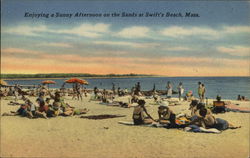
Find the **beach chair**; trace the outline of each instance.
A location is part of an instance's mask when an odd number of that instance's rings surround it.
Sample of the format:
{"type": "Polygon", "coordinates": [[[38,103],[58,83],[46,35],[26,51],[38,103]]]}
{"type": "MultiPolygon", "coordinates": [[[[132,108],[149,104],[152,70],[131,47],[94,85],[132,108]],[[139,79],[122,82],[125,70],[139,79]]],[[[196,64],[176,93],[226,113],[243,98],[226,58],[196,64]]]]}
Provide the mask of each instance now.
{"type": "Polygon", "coordinates": [[[215,113],[222,113],[226,112],[226,108],[225,110],[226,106],[224,105],[226,105],[224,101],[213,101],[213,110],[211,110],[215,113]]]}

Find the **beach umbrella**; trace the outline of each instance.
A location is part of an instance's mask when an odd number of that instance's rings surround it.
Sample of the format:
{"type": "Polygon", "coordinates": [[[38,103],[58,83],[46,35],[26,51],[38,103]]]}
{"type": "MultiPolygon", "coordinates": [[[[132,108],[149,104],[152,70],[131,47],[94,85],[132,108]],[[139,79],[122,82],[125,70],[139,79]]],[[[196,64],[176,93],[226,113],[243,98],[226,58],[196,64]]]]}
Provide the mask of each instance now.
{"type": "Polygon", "coordinates": [[[86,85],[90,84],[85,80],[76,78],[72,78],[67,80],[64,82],[69,83],[78,83],[86,85]]]}
{"type": "Polygon", "coordinates": [[[9,85],[7,83],[7,82],[1,79],[0,81],[0,85],[5,86],[9,85]]]}
{"type": "Polygon", "coordinates": [[[41,84],[55,84],[57,82],[50,80],[46,80],[41,82],[43,83],[41,84]]]}
{"type": "Polygon", "coordinates": [[[45,85],[46,84],[48,84],[48,88],[49,88],[49,84],[55,84],[57,82],[50,80],[47,80],[40,82],[45,85]]]}

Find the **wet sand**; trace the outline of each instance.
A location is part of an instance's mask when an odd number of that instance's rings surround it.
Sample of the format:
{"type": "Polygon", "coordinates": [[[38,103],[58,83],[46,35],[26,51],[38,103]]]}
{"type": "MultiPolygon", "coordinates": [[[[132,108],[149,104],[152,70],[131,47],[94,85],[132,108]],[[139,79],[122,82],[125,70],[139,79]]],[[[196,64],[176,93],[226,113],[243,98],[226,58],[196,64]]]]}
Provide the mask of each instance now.
{"type": "MultiPolygon", "coordinates": [[[[109,119],[97,120],[82,119],[80,116],[64,117],[57,117],[46,120],[41,118],[37,119],[30,119],[17,116],[1,116],[1,157],[74,157],[97,158],[179,158],[183,157],[188,158],[249,158],[249,130],[250,114],[246,113],[228,112],[224,114],[215,114],[215,117],[223,118],[236,125],[241,125],[242,128],[233,130],[229,129],[219,134],[197,133],[185,132],[180,129],[171,129],[135,126],[129,126],[118,124],[118,121],[132,121],[132,116],[133,108],[124,108],[100,105],[98,101],[94,101],[88,102],[90,97],[84,98],[83,102],[72,100],[68,96],[65,101],[76,107],[87,108],[91,110],[85,115],[113,114],[126,115],[126,117],[113,118],[109,119]]],[[[153,105],[153,99],[146,99],[146,105],[149,113],[155,118],[157,118],[157,105],[153,105]]],[[[1,99],[1,114],[5,112],[14,111],[19,107],[17,106],[6,105],[10,100],[1,99]]],[[[189,102],[181,102],[181,105],[170,107],[176,113],[181,112],[190,114],[188,110],[189,102]]],[[[243,107],[249,107],[249,102],[237,101],[230,101],[236,103],[243,107]]],[[[127,97],[117,99],[119,100],[128,101],[127,97]]],[[[35,101],[35,97],[31,97],[31,101],[35,101]]],[[[209,104],[213,101],[209,99],[209,104]]]]}

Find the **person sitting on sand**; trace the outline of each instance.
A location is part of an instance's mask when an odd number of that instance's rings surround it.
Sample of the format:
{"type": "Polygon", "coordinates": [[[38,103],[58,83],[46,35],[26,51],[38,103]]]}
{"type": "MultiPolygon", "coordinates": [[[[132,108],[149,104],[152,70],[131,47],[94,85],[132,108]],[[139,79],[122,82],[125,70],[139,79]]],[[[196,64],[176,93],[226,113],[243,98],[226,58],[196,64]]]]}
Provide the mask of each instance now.
{"type": "Polygon", "coordinates": [[[194,116],[197,110],[197,106],[199,102],[198,100],[192,100],[190,104],[189,110],[191,110],[191,117],[194,116]]]}
{"type": "Polygon", "coordinates": [[[242,101],[249,101],[249,99],[248,99],[244,96],[238,95],[238,96],[237,100],[242,101]]]}
{"type": "Polygon", "coordinates": [[[0,90],[0,97],[6,97],[8,93],[7,90],[8,89],[3,89],[5,90],[0,90]]]}
{"type": "MultiPolygon", "coordinates": [[[[42,118],[46,118],[47,120],[46,113],[40,112],[39,112],[37,108],[29,99],[24,97],[23,95],[22,98],[25,102],[26,108],[27,106],[26,113],[27,117],[30,118],[35,118],[39,117],[42,118]]],[[[37,103],[40,104],[40,102],[37,103]]],[[[39,94],[42,95],[44,94],[39,94]]]]}
{"type": "Polygon", "coordinates": [[[52,107],[55,113],[55,116],[57,116],[62,113],[64,112],[61,110],[62,103],[63,105],[64,103],[64,101],[60,94],[60,91],[56,91],[54,95],[53,96],[50,92],[49,94],[52,99],[54,99],[54,101],[52,105],[52,107]]]}
{"type": "Polygon", "coordinates": [[[40,92],[39,96],[36,101],[37,102],[39,106],[38,111],[42,112],[46,112],[48,110],[48,106],[45,105],[44,94],[43,92],[40,92]]]}
{"type": "Polygon", "coordinates": [[[190,92],[186,93],[186,97],[185,95],[184,100],[189,101],[195,100],[194,99],[193,92],[192,91],[188,91],[190,92]]]}
{"type": "Polygon", "coordinates": [[[154,120],[148,113],[145,107],[145,101],[143,100],[139,100],[138,102],[138,106],[134,107],[133,116],[133,118],[132,116],[135,125],[150,124],[154,122],[154,120]]]}
{"type": "MultiPolygon", "coordinates": [[[[197,100],[192,100],[192,102],[191,102],[189,110],[191,110],[191,117],[188,118],[192,121],[196,119],[198,118],[196,117],[200,117],[199,112],[199,111],[201,108],[205,108],[205,104],[203,103],[199,103],[199,101],[197,100]]],[[[208,113],[208,114],[212,114],[211,110],[209,109],[207,109],[208,113]]]]}
{"type": "Polygon", "coordinates": [[[213,113],[209,113],[207,109],[203,107],[203,108],[200,109],[199,112],[200,117],[199,117],[191,122],[190,123],[190,124],[194,124],[195,122],[199,122],[199,126],[203,127],[204,128],[215,128],[219,130],[234,129],[242,127],[240,126],[235,126],[231,124],[227,121],[223,119],[219,118],[215,118],[212,114],[213,113]]]}
{"type": "MultiPolygon", "coordinates": [[[[32,102],[28,99],[27,98],[26,103],[28,106],[28,117],[33,118],[37,118],[38,117],[48,119],[45,112],[40,112],[32,102]]],[[[37,103],[40,104],[40,102],[37,103]]]]}
{"type": "Polygon", "coordinates": [[[176,125],[175,124],[175,113],[169,108],[168,103],[169,102],[162,102],[158,108],[159,123],[164,124],[176,125]]]}
{"type": "Polygon", "coordinates": [[[139,99],[137,95],[133,95],[131,99],[131,104],[136,103],[137,103],[139,99]]]}
{"type": "Polygon", "coordinates": [[[52,100],[50,98],[46,98],[45,103],[45,108],[44,109],[46,113],[47,118],[48,117],[54,117],[55,115],[55,109],[54,109],[52,104],[50,104],[50,100],[52,100]]]}
{"type": "Polygon", "coordinates": [[[74,107],[70,106],[69,104],[65,103],[63,97],[61,95],[60,91],[58,91],[54,94],[56,95],[51,95],[53,94],[49,93],[51,98],[55,99],[54,100],[53,106],[55,111],[55,115],[58,116],[59,114],[67,116],[73,115],[74,110],[73,112],[74,107]]]}
{"type": "Polygon", "coordinates": [[[242,96],[241,99],[243,101],[249,101],[249,99],[244,96],[242,96]]]}

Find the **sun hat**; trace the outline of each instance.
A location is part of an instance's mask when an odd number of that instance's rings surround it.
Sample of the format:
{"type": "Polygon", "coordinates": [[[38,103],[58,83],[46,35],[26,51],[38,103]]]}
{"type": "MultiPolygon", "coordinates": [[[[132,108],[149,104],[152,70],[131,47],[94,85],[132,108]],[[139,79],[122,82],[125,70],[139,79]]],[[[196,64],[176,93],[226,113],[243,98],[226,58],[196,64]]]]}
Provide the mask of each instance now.
{"type": "Polygon", "coordinates": [[[163,102],[161,102],[160,105],[162,107],[169,107],[169,103],[165,101],[163,102]]]}

